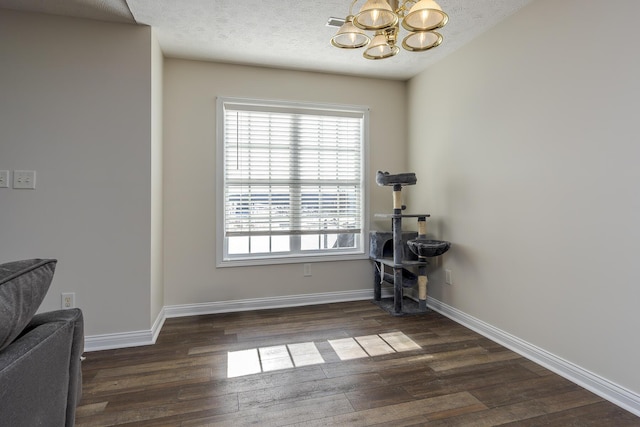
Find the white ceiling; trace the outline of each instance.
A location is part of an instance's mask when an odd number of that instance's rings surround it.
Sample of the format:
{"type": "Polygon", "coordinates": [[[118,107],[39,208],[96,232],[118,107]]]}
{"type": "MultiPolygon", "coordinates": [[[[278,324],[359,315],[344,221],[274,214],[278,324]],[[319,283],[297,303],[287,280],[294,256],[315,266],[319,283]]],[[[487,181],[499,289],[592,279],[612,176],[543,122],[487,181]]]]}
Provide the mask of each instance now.
{"type": "MultiPolygon", "coordinates": [[[[468,42],[533,0],[437,0],[449,17],[449,23],[440,31],[444,38],[442,45],[427,52],[415,53],[402,50],[396,57],[375,61],[362,58],[362,49],[354,50],[337,49],[328,43],[337,28],[325,26],[329,17],[345,18],[352,0],[84,0],[0,0],[0,8],[53,14],[123,23],[144,24],[153,26],[165,56],[272,67],[404,80],[419,73],[435,62],[468,42]]],[[[365,0],[358,0],[356,10],[363,4],[365,0]]]]}

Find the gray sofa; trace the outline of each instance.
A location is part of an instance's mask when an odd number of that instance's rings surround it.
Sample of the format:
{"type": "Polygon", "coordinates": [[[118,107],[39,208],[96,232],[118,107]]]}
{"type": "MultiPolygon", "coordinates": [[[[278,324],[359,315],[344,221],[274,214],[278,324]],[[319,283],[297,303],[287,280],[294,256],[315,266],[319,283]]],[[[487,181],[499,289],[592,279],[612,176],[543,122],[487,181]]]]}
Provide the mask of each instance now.
{"type": "Polygon", "coordinates": [[[0,265],[0,426],[25,427],[45,426],[58,427],[74,425],[76,407],[80,400],[82,387],[81,358],[84,347],[83,314],[79,308],[35,314],[46,294],[55,270],[56,260],[45,260],[35,259],[8,263],[0,265]]]}

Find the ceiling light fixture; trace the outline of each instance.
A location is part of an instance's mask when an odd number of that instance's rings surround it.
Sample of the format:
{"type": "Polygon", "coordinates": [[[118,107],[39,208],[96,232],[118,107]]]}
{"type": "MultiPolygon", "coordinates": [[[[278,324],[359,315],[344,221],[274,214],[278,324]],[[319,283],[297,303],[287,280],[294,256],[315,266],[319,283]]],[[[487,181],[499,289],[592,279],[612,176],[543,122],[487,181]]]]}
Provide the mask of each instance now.
{"type": "Polygon", "coordinates": [[[353,0],[344,23],[331,40],[331,44],[336,47],[346,49],[353,49],[366,46],[363,56],[368,59],[382,59],[394,56],[400,51],[396,44],[400,30],[400,25],[410,33],[402,41],[403,49],[415,52],[425,51],[440,45],[443,39],[441,34],[433,30],[444,27],[448,21],[448,16],[434,0],[367,0],[358,13],[354,15],[353,8],[358,0],[353,0]],[[364,31],[374,31],[373,39],[364,31]]]}

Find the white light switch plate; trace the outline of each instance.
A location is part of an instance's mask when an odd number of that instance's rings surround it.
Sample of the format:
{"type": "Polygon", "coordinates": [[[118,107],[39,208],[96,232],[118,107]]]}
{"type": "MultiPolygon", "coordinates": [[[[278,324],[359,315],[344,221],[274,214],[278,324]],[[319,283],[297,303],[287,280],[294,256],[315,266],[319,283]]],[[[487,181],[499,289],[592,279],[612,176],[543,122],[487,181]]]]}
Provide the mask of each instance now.
{"type": "Polygon", "coordinates": [[[35,189],[36,171],[20,170],[14,170],[13,179],[13,189],[35,189]]]}
{"type": "Polygon", "coordinates": [[[9,186],[9,171],[7,170],[0,170],[0,188],[8,188],[9,186]]]}

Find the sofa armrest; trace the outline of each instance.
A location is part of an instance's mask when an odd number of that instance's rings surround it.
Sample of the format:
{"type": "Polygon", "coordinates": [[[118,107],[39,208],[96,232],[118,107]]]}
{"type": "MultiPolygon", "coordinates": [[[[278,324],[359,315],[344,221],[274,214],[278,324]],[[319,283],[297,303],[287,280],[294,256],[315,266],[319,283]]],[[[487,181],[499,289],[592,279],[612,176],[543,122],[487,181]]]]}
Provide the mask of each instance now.
{"type": "MultiPolygon", "coordinates": [[[[57,321],[72,322],[76,330],[83,333],[83,314],[81,310],[77,308],[71,308],[73,309],[51,311],[37,314],[33,317],[23,332],[23,334],[36,327],[43,324],[57,321]]],[[[82,353],[84,350],[84,337],[83,334],[73,337],[79,339],[78,343],[82,344],[82,353]]]]}
{"type": "Polygon", "coordinates": [[[29,323],[23,332],[23,335],[33,329],[46,324],[54,322],[64,322],[73,325],[73,339],[71,344],[71,348],[69,368],[69,382],[67,404],[67,426],[73,426],[75,422],[75,415],[76,407],[80,402],[82,394],[82,378],[81,357],[84,352],[84,327],[83,314],[81,310],[77,308],[53,311],[36,314],[29,323]]]}
{"type": "Polygon", "coordinates": [[[74,323],[61,321],[41,324],[25,332],[0,352],[0,413],[2,417],[1,424],[16,427],[22,426],[49,425],[63,426],[67,424],[69,376],[69,363],[74,330],[74,323]]]}

